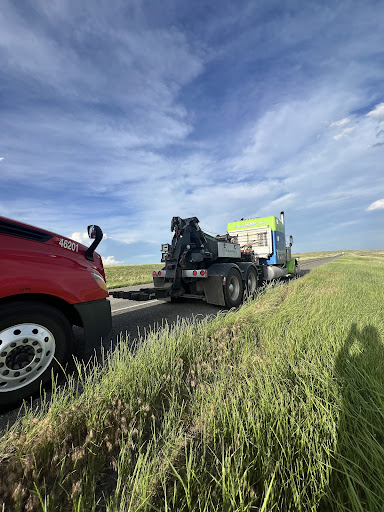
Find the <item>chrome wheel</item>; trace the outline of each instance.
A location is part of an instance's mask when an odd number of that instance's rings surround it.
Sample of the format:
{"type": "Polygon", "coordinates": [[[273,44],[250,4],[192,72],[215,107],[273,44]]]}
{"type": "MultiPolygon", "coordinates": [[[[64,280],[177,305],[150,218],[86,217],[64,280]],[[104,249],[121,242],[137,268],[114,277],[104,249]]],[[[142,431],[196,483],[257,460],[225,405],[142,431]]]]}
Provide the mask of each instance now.
{"type": "Polygon", "coordinates": [[[240,305],[242,301],[244,288],[243,287],[243,283],[240,271],[237,267],[232,267],[227,274],[225,278],[224,290],[224,294],[226,306],[231,308],[236,307],[240,305]]]}
{"type": "Polygon", "coordinates": [[[230,298],[232,301],[236,301],[238,299],[240,292],[240,285],[237,276],[232,276],[230,281],[228,287],[230,298]]]}
{"type": "Polygon", "coordinates": [[[7,392],[19,389],[27,385],[40,377],[51,363],[55,353],[56,346],[54,337],[50,330],[40,324],[22,323],[3,329],[0,333],[0,392],[7,392]]]}
{"type": "Polygon", "coordinates": [[[252,296],[255,294],[257,287],[257,275],[255,270],[251,268],[248,273],[247,282],[247,292],[248,296],[252,296]]]}

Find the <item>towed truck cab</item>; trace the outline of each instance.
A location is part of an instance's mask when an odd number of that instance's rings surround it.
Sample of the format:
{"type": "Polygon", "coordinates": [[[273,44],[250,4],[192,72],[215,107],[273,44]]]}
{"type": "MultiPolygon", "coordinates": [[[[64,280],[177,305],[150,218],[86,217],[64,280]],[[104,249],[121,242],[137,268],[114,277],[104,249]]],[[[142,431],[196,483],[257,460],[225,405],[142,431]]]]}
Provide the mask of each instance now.
{"type": "Polygon", "coordinates": [[[26,397],[39,389],[40,383],[49,380],[52,369],[57,369],[73,352],[73,338],[72,325],[83,327],[85,336],[85,355],[89,353],[111,329],[111,312],[102,259],[95,251],[103,236],[101,229],[94,225],[88,227],[88,233],[93,242],[89,248],[76,241],[58,234],[10,219],[0,217],[0,261],[2,270],[0,276],[0,404],[8,404],[26,397]]]}

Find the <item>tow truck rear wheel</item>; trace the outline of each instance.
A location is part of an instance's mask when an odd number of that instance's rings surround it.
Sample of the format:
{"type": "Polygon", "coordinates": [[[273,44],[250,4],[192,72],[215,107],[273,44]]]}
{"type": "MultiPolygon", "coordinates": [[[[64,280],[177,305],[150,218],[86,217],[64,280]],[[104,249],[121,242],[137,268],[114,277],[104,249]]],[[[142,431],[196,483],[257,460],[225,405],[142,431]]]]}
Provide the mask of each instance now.
{"type": "Polygon", "coordinates": [[[252,266],[250,266],[247,271],[245,281],[246,289],[246,293],[247,297],[252,297],[255,295],[257,288],[257,281],[258,281],[256,269],[252,266]]]}
{"type": "Polygon", "coordinates": [[[69,322],[62,312],[55,308],[40,302],[30,302],[24,301],[10,304],[1,307],[0,316],[0,405],[7,406],[21,401],[39,391],[40,385],[50,380],[52,370],[56,373],[64,362],[72,348],[73,331],[69,322]]]}
{"type": "Polygon", "coordinates": [[[243,298],[244,288],[242,279],[240,271],[236,268],[231,268],[226,276],[224,287],[224,296],[227,307],[231,308],[239,306],[241,303],[243,298]]]}

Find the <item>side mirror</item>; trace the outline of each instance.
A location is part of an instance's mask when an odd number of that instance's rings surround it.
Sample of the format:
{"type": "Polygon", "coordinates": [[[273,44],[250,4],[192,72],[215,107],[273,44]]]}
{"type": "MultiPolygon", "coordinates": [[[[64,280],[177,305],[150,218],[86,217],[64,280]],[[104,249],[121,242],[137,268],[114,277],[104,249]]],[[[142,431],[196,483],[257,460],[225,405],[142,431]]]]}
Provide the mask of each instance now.
{"type": "Polygon", "coordinates": [[[99,226],[92,225],[90,227],[89,225],[87,229],[88,231],[88,235],[90,239],[96,239],[97,234],[96,229],[99,226]]]}
{"type": "Polygon", "coordinates": [[[289,238],[290,244],[291,247],[293,244],[293,237],[291,234],[289,238]]]}
{"type": "Polygon", "coordinates": [[[90,247],[86,250],[85,255],[86,259],[90,261],[93,261],[93,254],[96,248],[99,244],[103,237],[103,233],[100,227],[96,225],[90,225],[87,229],[89,238],[94,240],[90,247]]]}

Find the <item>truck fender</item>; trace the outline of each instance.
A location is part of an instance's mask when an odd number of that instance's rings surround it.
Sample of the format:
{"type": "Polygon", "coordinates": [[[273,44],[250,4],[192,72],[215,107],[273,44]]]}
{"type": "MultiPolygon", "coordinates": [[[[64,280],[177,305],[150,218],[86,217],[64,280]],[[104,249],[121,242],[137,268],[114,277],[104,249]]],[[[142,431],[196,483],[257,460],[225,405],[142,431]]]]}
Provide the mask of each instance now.
{"type": "Polygon", "coordinates": [[[238,265],[234,263],[215,263],[208,268],[208,276],[218,275],[224,277],[226,276],[231,268],[235,268],[241,272],[241,271],[238,265]]]}
{"type": "Polygon", "coordinates": [[[257,266],[255,265],[251,262],[238,262],[237,265],[242,273],[243,281],[245,281],[248,270],[251,267],[255,268],[255,269],[258,274],[257,266]]]}
{"type": "Polygon", "coordinates": [[[291,258],[286,264],[287,272],[289,274],[294,274],[295,272],[295,266],[297,265],[297,261],[295,258],[291,258]]]}
{"type": "Polygon", "coordinates": [[[208,269],[208,278],[203,280],[202,280],[206,301],[207,303],[225,306],[225,302],[223,284],[223,280],[230,270],[231,268],[235,268],[242,273],[238,266],[233,263],[217,263],[212,265],[208,269]]]}

